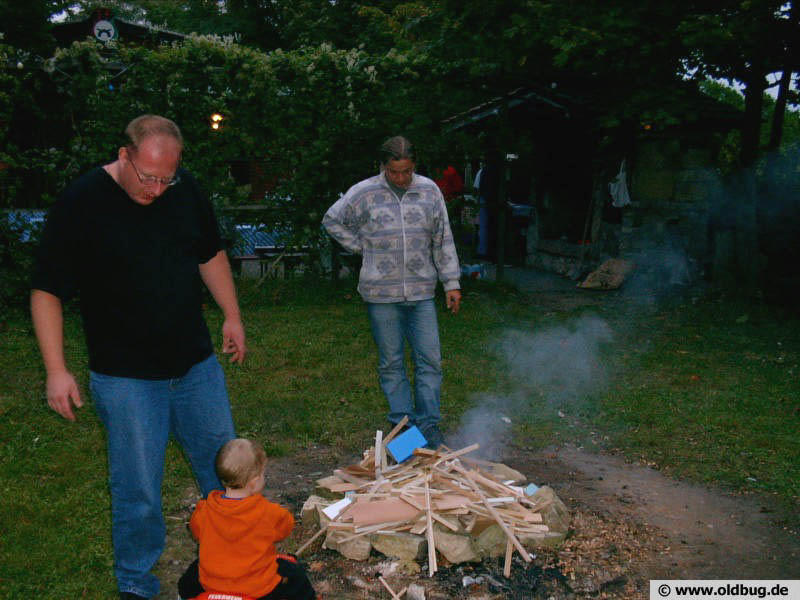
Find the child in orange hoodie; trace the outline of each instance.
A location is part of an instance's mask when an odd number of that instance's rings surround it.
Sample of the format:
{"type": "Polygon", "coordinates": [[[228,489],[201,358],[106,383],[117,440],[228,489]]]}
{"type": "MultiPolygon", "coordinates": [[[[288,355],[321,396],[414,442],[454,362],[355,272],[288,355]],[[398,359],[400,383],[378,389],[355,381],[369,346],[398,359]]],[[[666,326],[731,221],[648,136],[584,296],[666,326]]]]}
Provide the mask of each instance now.
{"type": "Polygon", "coordinates": [[[216,472],[226,489],[212,491],[207,499],[199,501],[190,520],[190,528],[199,545],[199,558],[191,564],[178,583],[179,596],[184,599],[194,598],[205,591],[243,594],[259,600],[314,600],[315,593],[302,566],[292,556],[278,556],[274,544],[288,536],[293,529],[294,519],[290,512],[278,505],[270,502],[261,494],[265,483],[266,454],[261,446],[250,440],[238,438],[230,441],[221,448],[216,459],[216,472]]]}

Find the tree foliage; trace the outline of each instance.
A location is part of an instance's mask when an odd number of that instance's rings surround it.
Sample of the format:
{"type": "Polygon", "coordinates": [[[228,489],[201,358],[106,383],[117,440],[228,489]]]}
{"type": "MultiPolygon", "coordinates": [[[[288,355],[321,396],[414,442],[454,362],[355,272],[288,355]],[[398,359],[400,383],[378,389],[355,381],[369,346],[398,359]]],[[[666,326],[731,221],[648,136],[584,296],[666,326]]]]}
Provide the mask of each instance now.
{"type": "MultiPolygon", "coordinates": [[[[428,98],[415,87],[425,82],[426,57],[391,51],[377,56],[358,49],[337,49],[328,44],[267,53],[209,36],[194,36],[181,43],[152,49],[119,45],[112,54],[88,40],[57,51],[53,60],[58,69],[54,79],[62,105],[59,119],[71,125],[67,143],[57,151],[58,188],[86,167],[112,159],[122,140],[120,133],[126,122],[140,113],[151,112],[167,115],[182,126],[187,142],[184,161],[220,203],[233,204],[249,200],[229,175],[230,163],[247,159],[266,161],[266,178],[278,181],[277,195],[293,198],[285,217],[304,225],[319,222],[322,210],[359,177],[375,172],[375,150],[383,137],[401,130],[427,144],[438,132],[428,98]],[[209,116],[215,112],[224,115],[223,127],[217,132],[209,128],[209,116]]],[[[20,110],[7,104],[10,113],[20,110]]]]}
{"type": "Polygon", "coordinates": [[[185,164],[197,174],[219,204],[249,203],[248,191],[231,177],[230,164],[251,159],[264,164],[264,177],[277,183],[273,196],[281,216],[307,237],[317,235],[320,213],[354,181],[375,171],[374,149],[385,136],[406,133],[426,152],[422,160],[431,170],[463,155],[464,139],[442,129],[442,119],[518,87],[540,85],[572,97],[598,128],[675,122],[693,111],[691,96],[679,92],[710,76],[744,83],[747,120],[736,146],[745,165],[757,154],[764,116],[765,75],[774,70],[791,70],[797,66],[797,11],[777,0],[688,0],[677,3],[587,0],[497,0],[431,0],[412,2],[400,0],[151,0],[102,2],[123,18],[194,35],[181,44],[149,48],[81,42],[54,51],[49,31],[53,14],[85,15],[98,4],[92,0],[32,0],[24,4],[0,0],[7,22],[2,49],[4,69],[0,70],[0,161],[7,165],[3,203],[15,206],[47,206],[55,193],[83,169],[114,158],[125,122],[143,112],[158,112],[174,118],[186,132],[185,164]],[[225,115],[222,130],[210,131],[208,120],[213,111],[225,115]]]}
{"type": "Polygon", "coordinates": [[[786,65],[796,66],[800,57],[800,29],[790,17],[791,4],[777,0],[736,0],[706,5],[700,2],[700,7],[688,14],[678,29],[686,47],[687,65],[700,76],[709,76],[743,84],[745,100],[745,118],[742,129],[741,164],[748,166],[755,162],[758,155],[764,92],[767,87],[767,74],[783,70],[786,65]]]}

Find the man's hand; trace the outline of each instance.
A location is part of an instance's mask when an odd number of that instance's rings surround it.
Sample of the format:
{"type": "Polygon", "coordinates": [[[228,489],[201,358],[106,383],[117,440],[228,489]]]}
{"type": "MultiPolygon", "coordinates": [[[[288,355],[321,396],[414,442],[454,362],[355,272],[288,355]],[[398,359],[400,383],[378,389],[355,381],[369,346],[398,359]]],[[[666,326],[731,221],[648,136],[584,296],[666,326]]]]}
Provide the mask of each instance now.
{"type": "Polygon", "coordinates": [[[446,307],[450,310],[452,314],[457,314],[459,310],[460,306],[461,298],[461,293],[459,289],[455,289],[446,292],[446,307]]]}
{"type": "Polygon", "coordinates": [[[245,341],[245,334],[243,325],[240,319],[226,319],[222,326],[223,342],[223,353],[231,355],[230,362],[243,363],[247,352],[245,341]]]}
{"type": "Polygon", "coordinates": [[[60,371],[48,375],[46,385],[48,405],[65,419],[74,422],[76,421],[76,417],[73,411],[73,405],[77,408],[83,407],[83,404],[77,384],[72,374],[67,371],[60,371]]]}

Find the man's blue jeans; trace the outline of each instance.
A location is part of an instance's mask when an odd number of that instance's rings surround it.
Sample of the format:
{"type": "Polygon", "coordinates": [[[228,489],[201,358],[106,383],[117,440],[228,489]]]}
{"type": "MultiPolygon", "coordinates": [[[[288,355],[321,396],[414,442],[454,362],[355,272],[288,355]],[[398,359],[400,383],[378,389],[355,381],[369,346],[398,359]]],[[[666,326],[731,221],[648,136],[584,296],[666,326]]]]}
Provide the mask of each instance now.
{"type": "Polygon", "coordinates": [[[235,436],[223,371],[214,354],[195,365],[183,377],[161,380],[147,380],[110,376],[90,372],[90,386],[96,409],[107,430],[109,470],[112,507],[112,535],[115,559],[115,569],[119,590],[150,598],[158,594],[159,582],[150,571],[159,558],[164,548],[166,530],[162,513],[161,497],[166,447],[171,432],[187,454],[204,497],[213,489],[221,488],[214,466],[216,454],[221,446],[235,436]]]}
{"type": "Polygon", "coordinates": [[[378,348],[379,358],[378,371],[380,385],[389,403],[388,420],[397,423],[405,416],[422,431],[440,422],[440,391],[442,378],[440,345],[436,310],[434,299],[420,301],[392,303],[367,303],[373,337],[378,348]],[[414,396],[412,400],[411,387],[405,366],[405,340],[409,344],[414,365],[414,396]]]}

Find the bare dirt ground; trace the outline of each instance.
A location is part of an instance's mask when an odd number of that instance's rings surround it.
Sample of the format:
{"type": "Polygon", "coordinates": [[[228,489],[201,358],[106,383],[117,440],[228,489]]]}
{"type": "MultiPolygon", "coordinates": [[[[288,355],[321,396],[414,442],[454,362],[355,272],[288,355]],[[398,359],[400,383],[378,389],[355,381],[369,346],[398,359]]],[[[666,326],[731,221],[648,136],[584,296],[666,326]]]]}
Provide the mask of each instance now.
{"type": "MultiPolygon", "coordinates": [[[[536,558],[528,565],[516,554],[510,579],[503,578],[501,560],[465,565],[445,565],[430,579],[425,564],[403,564],[375,554],[366,562],[351,561],[315,542],[301,556],[319,593],[327,599],[391,598],[378,579],[381,574],[396,592],[413,583],[423,587],[427,599],[548,599],[591,598],[628,599],[648,598],[649,579],[800,579],[800,533],[788,527],[789,515],[769,497],[733,495],[719,490],[674,480],[645,465],[630,463],[614,455],[597,454],[572,446],[553,447],[539,452],[511,445],[501,461],[525,474],[532,483],[551,486],[572,512],[571,533],[560,548],[536,550],[536,558]]],[[[304,501],[312,493],[315,480],[357,459],[330,448],[315,446],[296,456],[271,459],[265,495],[298,514],[304,501]]],[[[164,588],[158,599],[176,599],[175,582],[194,556],[195,547],[185,528],[197,497],[195,490],[187,490],[181,511],[169,516],[168,546],[158,569],[164,588]]],[[[295,551],[316,532],[299,524],[281,549],[295,551]]]]}

